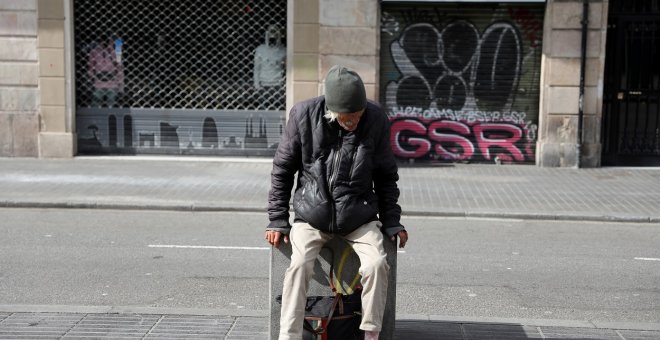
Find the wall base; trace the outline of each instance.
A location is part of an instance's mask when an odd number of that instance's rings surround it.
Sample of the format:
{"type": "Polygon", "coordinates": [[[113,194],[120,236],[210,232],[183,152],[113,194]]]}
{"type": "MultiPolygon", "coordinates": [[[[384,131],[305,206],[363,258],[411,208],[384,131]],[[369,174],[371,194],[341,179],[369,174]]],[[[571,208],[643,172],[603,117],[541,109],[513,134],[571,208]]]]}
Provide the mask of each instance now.
{"type": "MultiPolygon", "coordinates": [[[[537,165],[541,167],[577,167],[577,151],[576,144],[572,143],[537,143],[537,165]]],[[[581,150],[581,162],[580,167],[584,168],[599,167],[601,163],[601,144],[583,144],[581,150]]]]}
{"type": "Polygon", "coordinates": [[[76,153],[77,146],[76,145],[76,134],[70,133],[61,133],[41,132],[39,135],[39,158],[72,158],[76,153]]]}
{"type": "Polygon", "coordinates": [[[0,157],[38,157],[38,142],[36,137],[39,129],[39,122],[37,114],[25,113],[0,113],[0,157]]]}

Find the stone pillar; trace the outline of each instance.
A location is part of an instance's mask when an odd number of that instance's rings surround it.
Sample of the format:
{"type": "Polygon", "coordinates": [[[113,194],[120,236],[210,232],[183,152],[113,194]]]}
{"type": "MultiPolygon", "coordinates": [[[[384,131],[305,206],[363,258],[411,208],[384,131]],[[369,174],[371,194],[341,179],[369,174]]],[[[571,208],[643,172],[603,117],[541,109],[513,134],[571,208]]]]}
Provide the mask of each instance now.
{"type": "MultiPolygon", "coordinates": [[[[581,40],[582,0],[548,0],[546,10],[544,33],[541,84],[539,135],[537,146],[537,165],[545,167],[572,167],[577,165],[577,133],[579,102],[581,40]]],[[[601,128],[606,31],[607,27],[607,13],[608,1],[589,0],[589,19],[587,41],[587,56],[585,80],[583,135],[583,144],[581,150],[581,167],[600,167],[601,151],[601,128]]]]}
{"type": "Polygon", "coordinates": [[[75,135],[73,127],[74,115],[71,84],[72,84],[73,73],[70,68],[73,49],[69,47],[71,30],[67,28],[71,19],[71,4],[69,0],[38,0],[38,26],[39,72],[40,104],[39,156],[63,158],[72,157],[76,151],[75,135]]]}
{"type": "Polygon", "coordinates": [[[320,64],[319,70],[321,82],[329,69],[337,63],[353,69],[360,75],[364,82],[368,99],[378,100],[380,37],[380,12],[379,1],[373,0],[320,0],[320,13],[319,46],[320,64]]]}
{"type": "Polygon", "coordinates": [[[319,0],[288,0],[287,19],[287,66],[286,95],[287,113],[296,102],[318,96],[319,92],[319,0]]]}
{"type": "Polygon", "coordinates": [[[0,2],[0,58],[0,156],[27,157],[36,157],[38,153],[37,139],[39,128],[38,112],[39,104],[38,86],[37,19],[37,5],[36,0],[5,0],[0,2]]]}
{"type": "Polygon", "coordinates": [[[379,48],[379,1],[373,0],[288,0],[287,59],[287,112],[296,102],[323,94],[323,82],[325,74],[335,64],[342,64],[357,71],[364,81],[368,99],[378,100],[379,48]]]}

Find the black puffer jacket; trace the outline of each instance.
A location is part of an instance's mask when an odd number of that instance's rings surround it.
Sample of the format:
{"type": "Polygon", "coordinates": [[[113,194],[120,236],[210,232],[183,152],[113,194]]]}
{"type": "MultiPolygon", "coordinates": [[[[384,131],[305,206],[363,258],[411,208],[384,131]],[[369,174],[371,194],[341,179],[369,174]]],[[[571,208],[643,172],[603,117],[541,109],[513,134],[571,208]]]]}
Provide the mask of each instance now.
{"type": "Polygon", "coordinates": [[[271,176],[272,186],[269,196],[269,230],[276,230],[287,233],[289,229],[289,203],[296,173],[298,177],[293,203],[296,221],[303,221],[324,232],[343,234],[348,234],[367,222],[379,219],[383,224],[383,230],[391,236],[404,229],[400,222],[401,209],[397,202],[399,198],[397,165],[390,147],[389,134],[390,126],[387,116],[375,102],[369,102],[356,130],[349,132],[339,127],[337,122],[329,123],[325,117],[325,98],[321,96],[296,104],[292,109],[283,135],[273,161],[273,168],[271,176]]]}

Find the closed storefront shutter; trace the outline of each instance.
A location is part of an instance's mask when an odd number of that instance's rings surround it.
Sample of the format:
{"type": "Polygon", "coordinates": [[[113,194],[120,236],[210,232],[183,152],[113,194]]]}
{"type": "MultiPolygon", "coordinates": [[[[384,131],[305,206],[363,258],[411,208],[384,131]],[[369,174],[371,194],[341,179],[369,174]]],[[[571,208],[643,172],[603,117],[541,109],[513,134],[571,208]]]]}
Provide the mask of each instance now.
{"type": "Polygon", "coordinates": [[[391,141],[396,157],[423,162],[441,161],[523,163],[534,163],[539,113],[540,71],[542,46],[544,3],[444,3],[397,3],[387,2],[382,4],[381,35],[380,99],[392,121],[391,141]]]}
{"type": "Polygon", "coordinates": [[[78,150],[81,154],[170,154],[258,156],[272,156],[277,145],[285,118],[286,2],[262,0],[242,1],[191,0],[173,1],[141,0],[74,0],[75,97],[78,150]]]}

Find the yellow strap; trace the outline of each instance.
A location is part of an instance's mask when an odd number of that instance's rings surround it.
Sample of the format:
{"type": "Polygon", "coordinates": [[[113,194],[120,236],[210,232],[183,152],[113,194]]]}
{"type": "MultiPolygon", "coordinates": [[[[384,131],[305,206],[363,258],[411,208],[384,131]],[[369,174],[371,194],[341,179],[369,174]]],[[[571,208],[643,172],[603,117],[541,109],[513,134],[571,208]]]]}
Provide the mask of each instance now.
{"type": "Polygon", "coordinates": [[[343,287],[341,284],[341,276],[343,272],[343,268],[346,261],[350,255],[353,249],[349,244],[346,244],[341,256],[337,271],[337,275],[335,277],[335,286],[338,292],[345,294],[349,294],[349,295],[353,293],[355,287],[359,281],[361,276],[358,271],[356,274],[349,287],[344,291],[343,287]]]}

